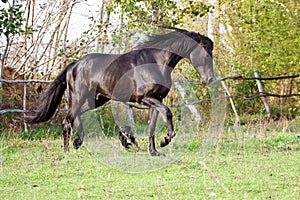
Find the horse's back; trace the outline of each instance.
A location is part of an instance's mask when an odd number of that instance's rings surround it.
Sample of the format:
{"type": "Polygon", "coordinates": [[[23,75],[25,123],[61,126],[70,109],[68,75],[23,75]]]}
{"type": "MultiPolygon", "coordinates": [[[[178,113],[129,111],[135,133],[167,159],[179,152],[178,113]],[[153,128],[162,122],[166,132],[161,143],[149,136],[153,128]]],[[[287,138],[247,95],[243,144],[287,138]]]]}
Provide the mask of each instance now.
{"type": "Polygon", "coordinates": [[[72,74],[73,72],[77,73],[82,78],[87,80],[94,77],[94,78],[101,79],[105,72],[120,55],[116,54],[110,54],[90,53],[92,54],[88,54],[77,61],[76,66],[73,70],[72,74]]]}
{"type": "Polygon", "coordinates": [[[110,65],[112,63],[119,57],[120,57],[120,54],[106,54],[94,53],[90,53],[92,54],[88,54],[80,59],[78,62],[81,63],[86,64],[88,65],[84,67],[92,66],[91,67],[95,65],[101,67],[106,67],[110,65]]]}

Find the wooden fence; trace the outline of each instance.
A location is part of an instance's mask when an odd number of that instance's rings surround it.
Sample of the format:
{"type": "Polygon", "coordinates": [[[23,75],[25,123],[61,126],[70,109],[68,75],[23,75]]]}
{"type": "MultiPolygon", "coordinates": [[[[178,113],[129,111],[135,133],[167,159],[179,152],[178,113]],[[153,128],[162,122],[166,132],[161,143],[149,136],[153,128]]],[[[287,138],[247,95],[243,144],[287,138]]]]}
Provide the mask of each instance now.
{"type": "MultiPolygon", "coordinates": [[[[263,102],[269,117],[271,116],[271,111],[269,103],[267,97],[276,97],[280,98],[295,97],[299,97],[300,94],[290,94],[282,95],[269,93],[264,91],[263,85],[261,81],[277,80],[286,79],[294,79],[299,77],[299,75],[287,76],[272,77],[268,78],[262,78],[258,72],[255,72],[254,77],[250,78],[239,75],[234,76],[230,76],[220,79],[214,82],[221,82],[222,85],[227,95],[225,96],[219,97],[212,99],[211,98],[198,100],[198,101],[191,102],[188,106],[189,110],[193,113],[196,121],[202,121],[201,116],[194,105],[204,102],[220,99],[229,99],[232,108],[235,114],[236,118],[236,123],[239,124],[239,119],[233,100],[235,98],[241,98],[247,100],[255,98],[261,98],[262,102],[263,102]],[[256,80],[257,85],[259,93],[250,95],[251,96],[245,96],[231,95],[229,90],[225,84],[226,80],[241,80],[243,81],[256,80]]],[[[26,91],[24,91],[23,105],[24,109],[6,109],[0,110],[0,114],[9,113],[27,113],[38,112],[35,110],[26,110],[26,91]]],[[[52,81],[40,80],[32,79],[34,80],[10,80],[0,79],[0,82],[9,83],[11,84],[16,83],[25,83],[23,84],[32,83],[52,83],[52,81]]],[[[134,123],[133,113],[132,108],[145,109],[149,108],[146,106],[138,105],[133,103],[127,102],[126,104],[128,108],[128,115],[130,120],[134,123]]],[[[184,88],[179,85],[174,84],[177,90],[178,90],[181,97],[184,98],[185,93],[184,88]]],[[[189,84],[201,84],[203,83],[197,82],[189,82],[189,84]]],[[[107,106],[111,106],[119,103],[115,101],[113,104],[105,105],[107,106]]],[[[171,107],[175,107],[181,103],[174,105],[168,105],[171,107]]],[[[63,108],[59,110],[64,110],[63,108]]]]}

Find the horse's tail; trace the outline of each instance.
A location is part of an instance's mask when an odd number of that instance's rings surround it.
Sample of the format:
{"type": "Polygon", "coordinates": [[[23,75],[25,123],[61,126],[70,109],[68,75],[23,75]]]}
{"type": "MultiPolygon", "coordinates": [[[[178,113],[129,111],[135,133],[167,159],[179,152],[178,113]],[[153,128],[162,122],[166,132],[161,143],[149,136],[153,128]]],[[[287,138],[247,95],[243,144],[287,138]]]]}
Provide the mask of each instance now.
{"type": "Polygon", "coordinates": [[[48,121],[54,114],[61,101],[62,97],[67,86],[66,79],[67,72],[69,68],[73,66],[76,63],[74,62],[70,64],[57,76],[57,78],[51,83],[50,87],[47,90],[43,95],[41,99],[41,103],[39,111],[37,112],[35,116],[30,117],[26,117],[24,118],[25,122],[30,123],[36,123],[48,121]]]}

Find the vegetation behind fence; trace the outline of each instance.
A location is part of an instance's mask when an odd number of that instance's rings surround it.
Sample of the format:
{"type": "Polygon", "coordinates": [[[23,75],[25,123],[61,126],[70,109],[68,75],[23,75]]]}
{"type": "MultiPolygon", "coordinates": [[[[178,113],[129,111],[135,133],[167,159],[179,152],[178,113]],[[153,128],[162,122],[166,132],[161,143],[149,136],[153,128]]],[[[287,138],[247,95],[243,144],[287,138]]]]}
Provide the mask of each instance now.
{"type": "MultiPolygon", "coordinates": [[[[300,73],[300,28],[299,24],[300,8],[299,1],[232,1],[194,1],[180,0],[144,1],[140,4],[130,0],[125,2],[117,0],[100,1],[95,5],[90,5],[83,1],[78,0],[70,1],[61,1],[51,0],[46,2],[32,1],[2,1],[1,13],[5,13],[0,20],[0,56],[1,60],[0,73],[0,78],[7,80],[43,80],[48,81],[53,79],[64,66],[90,52],[111,53],[121,53],[131,48],[146,37],[147,33],[157,33],[160,25],[176,26],[207,35],[214,40],[214,61],[219,78],[234,74],[240,74],[245,78],[252,77],[246,81],[237,78],[224,80],[227,88],[228,108],[228,117],[233,116],[235,112],[239,115],[254,115],[267,113],[264,105],[258,97],[267,96],[271,108],[272,116],[276,118],[284,117],[293,118],[299,115],[299,101],[298,97],[300,85],[299,78],[284,78],[277,80],[262,80],[264,93],[258,90],[256,78],[254,72],[260,72],[261,77],[266,78],[289,76],[300,73]],[[81,13],[84,7],[89,8],[91,12],[81,13]],[[232,109],[234,104],[236,112],[232,109]]],[[[2,110],[13,109],[20,111],[37,109],[36,103],[40,95],[47,87],[47,83],[33,83],[29,84],[17,83],[4,83],[0,82],[0,106],[2,110]]],[[[16,117],[22,117],[23,113],[5,113],[0,116],[2,129],[24,126],[16,117]]],[[[182,61],[176,69],[175,73],[185,74],[187,80],[196,81],[200,79],[193,69],[187,66],[187,61],[182,61]]],[[[205,87],[197,84],[192,86],[200,101],[208,99],[209,95],[205,87]]],[[[166,101],[170,104],[176,103],[176,99],[173,93],[166,101]]],[[[209,107],[209,102],[200,105],[209,107]]]]}
{"type": "MultiPolygon", "coordinates": [[[[235,102],[250,101],[256,104],[256,110],[262,113],[262,105],[264,105],[264,113],[267,113],[265,118],[269,118],[277,119],[281,117],[290,118],[296,117],[299,111],[298,107],[295,107],[291,104],[286,104],[280,107],[278,105],[274,105],[275,100],[270,100],[270,98],[285,99],[285,102],[295,102],[300,95],[299,93],[291,93],[291,92],[284,94],[275,94],[265,91],[262,81],[278,81],[286,79],[296,79],[300,75],[273,77],[261,77],[257,71],[255,77],[231,76],[225,77],[218,80],[215,82],[222,82],[227,95],[218,97],[221,99],[229,99],[228,103],[230,112],[235,114],[235,123],[240,125],[240,115],[243,115],[243,110],[239,108],[241,103],[237,103],[235,102]],[[257,92],[246,96],[239,94],[232,88],[227,87],[227,81],[232,81],[239,82],[235,84],[243,84],[243,82],[256,81],[257,85],[256,87],[257,92]],[[291,100],[286,99],[291,97],[295,97],[291,100]]],[[[19,106],[20,107],[12,107],[0,110],[0,114],[2,115],[2,119],[7,121],[2,121],[3,127],[1,128],[6,128],[10,126],[22,126],[22,116],[20,113],[34,114],[39,107],[35,105],[39,102],[37,97],[32,99],[32,94],[37,93],[31,90],[25,91],[23,86],[19,88],[23,91],[16,92],[17,96],[15,100],[19,101],[19,106]],[[17,119],[20,121],[16,122],[16,118],[12,117],[17,113],[17,119]],[[22,98],[22,104],[20,104],[22,98]]],[[[46,84],[43,89],[46,89],[48,84],[53,81],[37,80],[38,79],[27,80],[10,80],[0,79],[6,86],[17,84],[30,84],[31,88],[38,88],[38,93],[41,94],[43,93],[41,85],[37,86],[34,84],[46,84]]],[[[183,104],[180,99],[181,92],[187,93],[185,91],[179,91],[173,88],[173,92],[171,92],[171,96],[166,98],[166,102],[170,102],[169,107],[176,107],[183,104]]],[[[127,102],[128,113],[128,117],[133,123],[135,119],[132,107],[141,110],[147,109],[147,106],[142,106],[127,102]]],[[[209,97],[201,96],[199,100],[193,102],[189,102],[190,106],[216,100],[209,97]]],[[[193,109],[189,107],[196,120],[202,120],[201,114],[196,107],[193,109]]],[[[58,110],[55,120],[64,118],[61,115],[65,109],[62,104],[58,110]]],[[[137,121],[142,121],[139,119],[146,119],[146,112],[140,111],[134,111],[138,113],[137,121]],[[144,117],[139,117],[144,114],[144,117]]],[[[18,105],[14,100],[8,98],[12,96],[11,91],[3,98],[10,101],[11,105],[18,105]]],[[[184,84],[195,85],[201,85],[201,83],[192,81],[184,84]]],[[[112,115],[107,114],[106,118],[110,119],[113,123],[112,115]]],[[[105,128],[101,114],[101,127],[105,128]]],[[[111,103],[105,106],[108,107],[117,103],[111,103]]],[[[55,123],[60,124],[60,119],[55,123]]],[[[204,115],[208,115],[207,113],[203,113],[204,115]]],[[[180,89],[184,90],[184,88],[180,89]]]]}

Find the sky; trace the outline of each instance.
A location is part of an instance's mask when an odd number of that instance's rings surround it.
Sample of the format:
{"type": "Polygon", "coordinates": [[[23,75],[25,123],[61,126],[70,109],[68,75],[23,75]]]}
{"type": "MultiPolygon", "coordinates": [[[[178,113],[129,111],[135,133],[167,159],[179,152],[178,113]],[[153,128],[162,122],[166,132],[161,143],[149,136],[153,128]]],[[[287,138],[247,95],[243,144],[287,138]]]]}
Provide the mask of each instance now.
{"type": "Polygon", "coordinates": [[[87,0],[87,1],[77,4],[74,6],[70,22],[69,30],[68,34],[71,40],[79,37],[81,33],[88,29],[89,28],[90,20],[91,22],[90,17],[96,17],[97,15],[97,11],[100,10],[99,0],[87,0]]]}

